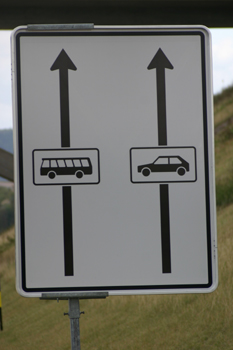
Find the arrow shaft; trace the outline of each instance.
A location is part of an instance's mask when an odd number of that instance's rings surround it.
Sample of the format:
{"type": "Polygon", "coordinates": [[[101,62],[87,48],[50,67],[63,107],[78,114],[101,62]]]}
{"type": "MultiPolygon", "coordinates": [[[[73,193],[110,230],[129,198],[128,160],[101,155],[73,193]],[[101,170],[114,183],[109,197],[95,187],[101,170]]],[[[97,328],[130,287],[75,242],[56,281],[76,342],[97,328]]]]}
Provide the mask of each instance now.
{"type": "Polygon", "coordinates": [[[162,258],[162,269],[163,273],[171,273],[171,257],[170,236],[170,225],[169,204],[169,189],[168,184],[161,184],[160,187],[160,201],[161,229],[161,236],[162,258]]]}
{"type": "MultiPolygon", "coordinates": [[[[152,60],[147,68],[150,69],[156,69],[157,96],[157,110],[158,132],[158,146],[167,146],[167,128],[166,105],[166,98],[165,75],[165,69],[173,69],[173,66],[164,53],[160,48],[152,60]]],[[[171,273],[171,258],[170,235],[170,225],[169,202],[169,189],[168,184],[160,184],[160,201],[161,229],[161,234],[162,256],[162,269],[163,273],[171,273]]]]}
{"type": "Polygon", "coordinates": [[[59,70],[60,90],[60,108],[61,128],[61,146],[64,147],[70,147],[70,133],[69,112],[69,99],[68,78],[68,70],[66,69],[61,69],[59,70]]]}
{"type": "Polygon", "coordinates": [[[73,268],[73,241],[72,220],[72,203],[71,186],[63,186],[62,188],[63,204],[63,224],[64,244],[65,276],[73,276],[74,273],[73,268]]]}
{"type": "MultiPolygon", "coordinates": [[[[169,201],[169,188],[168,184],[160,184],[160,205],[161,209],[160,213],[161,217],[161,236],[162,258],[162,269],[163,273],[171,273],[171,257],[170,234],[170,224],[169,201]]],[[[158,122],[158,143],[161,147],[163,145],[167,146],[167,129],[166,106],[166,98],[165,75],[165,68],[157,69],[157,100],[158,122]]]]}
{"type": "MultiPolygon", "coordinates": [[[[64,264],[65,276],[73,276],[74,272],[73,263],[73,240],[72,217],[72,195],[71,186],[62,186],[63,210],[63,224],[64,246],[64,264]]],[[[68,70],[64,68],[59,70],[60,94],[60,107],[61,129],[61,147],[70,147],[70,136],[69,113],[69,99],[68,76],[68,70]]]]}
{"type": "MultiPolygon", "coordinates": [[[[59,70],[60,99],[60,115],[61,137],[61,147],[70,147],[70,138],[69,103],[68,71],[69,69],[73,70],[77,69],[63,48],[60,53],[52,65],[50,69],[52,71],[59,70]]],[[[74,276],[73,257],[73,238],[72,215],[72,195],[71,186],[63,186],[62,189],[63,222],[64,246],[64,254],[65,276],[74,276]]]]}
{"type": "MultiPolygon", "coordinates": [[[[160,210],[161,222],[161,237],[162,259],[162,273],[171,273],[171,255],[170,232],[170,222],[169,199],[169,188],[168,184],[160,184],[160,204],[161,212],[160,210]]],[[[166,97],[165,74],[165,68],[161,68],[157,70],[157,97],[158,131],[158,144],[161,146],[167,146],[167,127],[166,104],[166,97]]]]}
{"type": "Polygon", "coordinates": [[[163,145],[167,145],[167,136],[166,105],[166,98],[165,77],[165,70],[164,68],[161,68],[157,69],[157,97],[158,127],[158,140],[159,140],[158,144],[162,146],[163,145]]]}

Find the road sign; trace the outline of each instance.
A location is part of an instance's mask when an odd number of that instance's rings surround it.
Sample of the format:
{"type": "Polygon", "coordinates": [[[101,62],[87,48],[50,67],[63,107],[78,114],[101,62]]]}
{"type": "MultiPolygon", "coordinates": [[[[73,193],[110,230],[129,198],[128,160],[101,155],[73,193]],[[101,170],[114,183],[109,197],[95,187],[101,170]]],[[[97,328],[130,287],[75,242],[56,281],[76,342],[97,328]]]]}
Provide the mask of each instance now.
{"type": "Polygon", "coordinates": [[[217,287],[217,255],[214,180],[213,121],[211,69],[211,45],[209,31],[204,27],[97,27],[90,29],[76,30],[35,30],[22,27],[15,30],[12,37],[12,54],[14,101],[16,210],[17,214],[16,232],[17,288],[20,294],[27,296],[41,296],[42,292],[97,291],[107,291],[111,294],[138,294],[210,292],[217,287]]]}

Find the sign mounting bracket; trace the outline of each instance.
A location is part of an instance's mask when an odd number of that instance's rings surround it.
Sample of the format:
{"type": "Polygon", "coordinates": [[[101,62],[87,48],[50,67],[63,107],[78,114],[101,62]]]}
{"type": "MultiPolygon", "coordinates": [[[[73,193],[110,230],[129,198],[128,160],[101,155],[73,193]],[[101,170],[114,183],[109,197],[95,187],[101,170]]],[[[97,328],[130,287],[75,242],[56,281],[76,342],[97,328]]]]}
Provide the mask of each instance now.
{"type": "Polygon", "coordinates": [[[90,30],[94,29],[94,23],[78,23],[76,24],[31,24],[27,25],[27,29],[32,31],[36,31],[40,30],[45,31],[51,30],[52,31],[61,31],[65,30],[69,31],[74,30],[90,30]]]}

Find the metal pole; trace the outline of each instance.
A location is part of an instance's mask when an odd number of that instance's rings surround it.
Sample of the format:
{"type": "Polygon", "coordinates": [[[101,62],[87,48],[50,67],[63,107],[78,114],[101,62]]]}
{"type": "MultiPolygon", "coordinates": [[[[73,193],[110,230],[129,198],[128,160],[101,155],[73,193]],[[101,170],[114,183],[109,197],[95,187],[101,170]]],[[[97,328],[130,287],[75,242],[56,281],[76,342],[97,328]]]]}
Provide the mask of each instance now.
{"type": "MultiPolygon", "coordinates": [[[[80,315],[85,312],[80,312],[79,299],[101,299],[105,298],[109,296],[109,292],[88,292],[64,293],[42,293],[40,300],[58,300],[56,301],[63,300],[69,300],[69,312],[68,314],[70,319],[71,337],[71,350],[81,350],[80,337],[80,332],[79,321],[80,315]]],[[[68,315],[65,312],[64,315],[68,315]]]]}
{"type": "Polygon", "coordinates": [[[71,336],[71,350],[81,350],[80,337],[80,333],[79,322],[80,314],[79,299],[69,299],[69,316],[70,320],[71,336]]]}

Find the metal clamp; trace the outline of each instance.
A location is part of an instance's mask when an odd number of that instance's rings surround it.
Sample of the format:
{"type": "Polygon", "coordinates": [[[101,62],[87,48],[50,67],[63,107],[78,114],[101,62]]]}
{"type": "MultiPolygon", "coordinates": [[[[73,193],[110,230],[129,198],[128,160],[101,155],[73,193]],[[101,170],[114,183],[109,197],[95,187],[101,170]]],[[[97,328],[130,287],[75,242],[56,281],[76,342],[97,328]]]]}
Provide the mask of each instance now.
{"type": "Polygon", "coordinates": [[[59,300],[78,299],[103,299],[109,296],[109,293],[107,292],[77,292],[75,293],[42,293],[41,297],[39,298],[42,300],[50,299],[51,300],[59,300]]]}
{"type": "Polygon", "coordinates": [[[27,25],[27,29],[33,31],[49,31],[47,30],[56,31],[61,31],[84,30],[90,30],[94,29],[94,23],[81,23],[79,24],[29,24],[27,25]]]}

